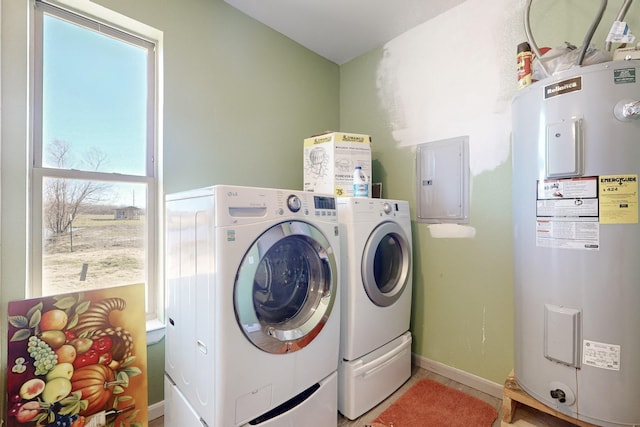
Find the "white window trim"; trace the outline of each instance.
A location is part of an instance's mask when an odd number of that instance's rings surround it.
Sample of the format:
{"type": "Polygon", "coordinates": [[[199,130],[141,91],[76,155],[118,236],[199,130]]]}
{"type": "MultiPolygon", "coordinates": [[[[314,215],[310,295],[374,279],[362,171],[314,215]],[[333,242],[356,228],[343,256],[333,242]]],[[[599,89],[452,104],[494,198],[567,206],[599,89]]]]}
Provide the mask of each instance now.
{"type": "MultiPolygon", "coordinates": [[[[146,130],[154,135],[155,147],[155,157],[152,162],[147,162],[148,167],[153,167],[155,171],[146,171],[148,176],[151,172],[156,181],[155,192],[149,196],[148,203],[154,205],[156,211],[154,228],[155,232],[149,234],[149,239],[156,239],[152,242],[155,252],[151,257],[156,261],[148,279],[149,307],[147,314],[147,345],[153,344],[161,340],[164,335],[164,240],[163,235],[164,215],[162,170],[163,124],[164,87],[163,62],[163,32],[87,0],[46,0],[48,4],[106,23],[118,30],[149,41],[155,44],[154,67],[156,73],[154,77],[155,87],[155,127],[146,130]]],[[[39,249],[40,259],[32,258],[28,292],[33,294],[34,290],[32,286],[33,280],[41,280],[41,251],[39,249]]],[[[33,179],[30,188],[33,194],[37,191],[41,194],[42,173],[52,171],[41,168],[37,171],[33,166],[29,169],[33,179]]],[[[35,236],[42,234],[41,226],[42,222],[41,213],[32,212],[32,228],[31,244],[41,244],[41,236],[39,242],[35,242],[35,236]]],[[[117,175],[111,174],[98,174],[101,180],[118,180],[117,175]]],[[[73,171],[55,171],[67,173],[73,178],[73,171]]],[[[142,183],[150,178],[140,177],[142,183]]],[[[36,159],[32,158],[30,164],[34,165],[36,159]]],[[[34,86],[31,93],[37,93],[34,86]]],[[[33,146],[34,135],[31,135],[33,146]]]]}

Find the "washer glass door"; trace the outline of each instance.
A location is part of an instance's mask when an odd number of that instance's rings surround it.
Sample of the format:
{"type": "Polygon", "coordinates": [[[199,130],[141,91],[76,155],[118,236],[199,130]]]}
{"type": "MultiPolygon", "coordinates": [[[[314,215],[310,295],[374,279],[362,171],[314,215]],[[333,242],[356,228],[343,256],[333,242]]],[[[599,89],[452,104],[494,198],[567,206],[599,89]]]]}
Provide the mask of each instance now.
{"type": "Polygon", "coordinates": [[[296,351],[308,345],[323,328],[331,312],[335,299],[338,273],[334,251],[322,232],[310,224],[299,221],[289,221],[272,226],[255,241],[244,256],[236,276],[234,288],[234,303],[237,320],[250,341],[259,348],[270,353],[286,353],[296,351]]]}
{"type": "Polygon", "coordinates": [[[411,264],[411,250],[409,242],[401,227],[396,222],[384,222],[374,229],[365,245],[361,267],[361,271],[364,288],[370,300],[377,305],[383,307],[392,305],[402,294],[409,281],[411,264]]]}

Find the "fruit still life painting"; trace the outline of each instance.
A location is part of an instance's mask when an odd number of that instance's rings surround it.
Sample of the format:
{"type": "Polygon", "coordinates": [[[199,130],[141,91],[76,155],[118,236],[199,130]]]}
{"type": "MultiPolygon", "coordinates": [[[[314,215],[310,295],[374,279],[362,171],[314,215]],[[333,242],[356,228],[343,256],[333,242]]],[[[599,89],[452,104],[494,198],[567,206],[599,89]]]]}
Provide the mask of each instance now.
{"type": "Polygon", "coordinates": [[[88,291],[10,302],[8,307],[7,412],[7,427],[142,427],[148,425],[146,353],[145,302],[144,285],[128,286],[88,291]]]}

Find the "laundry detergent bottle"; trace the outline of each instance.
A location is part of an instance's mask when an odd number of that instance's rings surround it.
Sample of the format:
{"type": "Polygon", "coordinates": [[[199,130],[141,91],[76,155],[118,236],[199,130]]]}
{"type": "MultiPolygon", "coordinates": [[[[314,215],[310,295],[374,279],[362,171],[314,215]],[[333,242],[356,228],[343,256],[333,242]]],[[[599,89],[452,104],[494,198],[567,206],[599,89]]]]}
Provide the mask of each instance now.
{"type": "Polygon", "coordinates": [[[361,166],[356,166],[353,175],[353,197],[369,197],[369,186],[368,179],[367,175],[363,171],[361,166]]]}

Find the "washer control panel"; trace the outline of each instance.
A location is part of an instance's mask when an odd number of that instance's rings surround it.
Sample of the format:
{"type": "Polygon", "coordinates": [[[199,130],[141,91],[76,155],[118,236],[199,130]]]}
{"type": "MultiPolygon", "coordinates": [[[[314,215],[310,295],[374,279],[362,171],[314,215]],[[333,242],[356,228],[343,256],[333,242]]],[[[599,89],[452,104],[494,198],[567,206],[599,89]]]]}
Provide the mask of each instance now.
{"type": "Polygon", "coordinates": [[[299,197],[295,195],[290,195],[287,199],[287,206],[291,212],[297,212],[301,209],[302,205],[302,203],[299,197]]]}
{"type": "Polygon", "coordinates": [[[277,210],[277,215],[296,214],[294,215],[311,216],[317,218],[337,219],[337,205],[335,196],[316,194],[309,192],[284,192],[279,195],[277,202],[280,206],[277,210]]]}

